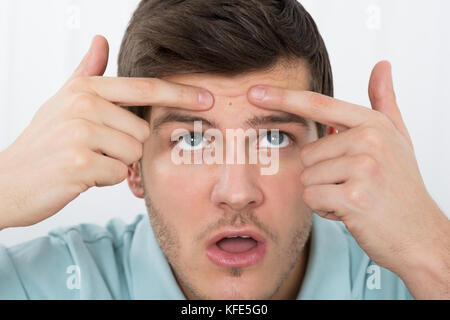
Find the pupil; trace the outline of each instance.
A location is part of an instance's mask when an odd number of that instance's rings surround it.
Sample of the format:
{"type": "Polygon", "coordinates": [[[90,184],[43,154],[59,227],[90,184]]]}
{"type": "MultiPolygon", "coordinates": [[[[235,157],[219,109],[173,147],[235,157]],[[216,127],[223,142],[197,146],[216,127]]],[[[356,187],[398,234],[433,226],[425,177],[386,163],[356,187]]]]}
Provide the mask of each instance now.
{"type": "Polygon", "coordinates": [[[197,146],[200,142],[201,144],[202,138],[201,134],[197,133],[192,133],[188,136],[187,134],[184,138],[186,143],[192,147],[197,146]]]}
{"type": "Polygon", "coordinates": [[[267,136],[269,141],[271,144],[275,144],[279,145],[280,144],[284,141],[284,136],[279,134],[279,132],[275,131],[277,132],[269,132],[267,136]]]}

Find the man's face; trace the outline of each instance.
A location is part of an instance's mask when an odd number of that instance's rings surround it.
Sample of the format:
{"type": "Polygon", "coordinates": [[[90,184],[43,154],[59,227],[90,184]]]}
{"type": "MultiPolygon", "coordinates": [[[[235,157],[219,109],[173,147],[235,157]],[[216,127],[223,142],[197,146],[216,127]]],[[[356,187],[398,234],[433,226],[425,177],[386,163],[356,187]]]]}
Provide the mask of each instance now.
{"type": "MultiPolygon", "coordinates": [[[[268,116],[287,118],[287,114],[261,109],[247,102],[247,90],[255,84],[266,84],[300,90],[308,90],[309,74],[304,64],[300,63],[296,68],[286,69],[280,66],[270,71],[253,73],[232,78],[201,74],[181,74],[163,78],[170,81],[207,88],[215,97],[214,107],[206,111],[190,111],[166,107],[153,107],[149,118],[153,132],[144,145],[141,173],[138,165],[134,164],[135,178],[129,176],[129,184],[136,196],[145,198],[155,235],[170,264],[180,286],[187,298],[228,299],[267,299],[295,293],[300,284],[306,261],[306,246],[311,226],[312,212],[301,200],[302,185],[298,181],[303,168],[299,155],[302,146],[318,138],[314,122],[307,120],[308,128],[298,122],[246,121],[252,119],[272,119],[268,116]],[[176,121],[160,122],[169,112],[184,116],[201,117],[214,125],[224,136],[223,147],[224,156],[229,151],[230,141],[226,141],[226,129],[247,129],[252,126],[257,132],[261,129],[279,129],[284,142],[272,145],[266,138],[265,147],[277,148],[279,155],[278,173],[271,175],[261,175],[262,164],[237,163],[209,164],[175,164],[172,160],[172,150],[178,142],[170,140],[172,133],[179,128],[194,132],[194,122],[179,122],[180,117],[170,117],[176,121]],[[244,236],[236,238],[220,238],[238,233],[244,236]],[[153,127],[159,122],[158,128],[153,127]]],[[[201,145],[192,151],[182,151],[190,153],[201,152],[201,145]]],[[[203,131],[211,128],[203,122],[203,131]]]]}

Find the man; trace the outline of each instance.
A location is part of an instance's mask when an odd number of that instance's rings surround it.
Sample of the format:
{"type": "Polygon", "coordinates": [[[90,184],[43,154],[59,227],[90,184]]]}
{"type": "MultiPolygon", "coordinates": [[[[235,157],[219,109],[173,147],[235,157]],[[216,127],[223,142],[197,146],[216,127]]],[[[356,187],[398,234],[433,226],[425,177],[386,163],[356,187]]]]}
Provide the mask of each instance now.
{"type": "MultiPolygon", "coordinates": [[[[326,48],[310,15],[295,1],[190,1],[150,0],[140,2],[125,33],[119,57],[119,78],[102,77],[108,60],[108,44],[103,37],[96,36],[87,55],[62,89],[42,106],[21,136],[0,155],[0,228],[32,225],[54,214],[90,187],[114,185],[127,178],[132,193],[146,202],[148,215],[140,215],[130,226],[114,219],[105,227],[82,225],[54,230],[47,236],[9,248],[0,247],[0,298],[118,299],[141,298],[160,299],[369,299],[450,298],[450,227],[448,219],[426,191],[416,161],[412,143],[395,100],[390,67],[386,61],[375,65],[369,84],[370,109],[333,99],[332,75],[326,48]],[[227,130],[250,129],[276,130],[279,134],[257,136],[257,152],[278,153],[277,173],[262,176],[260,163],[177,164],[173,161],[174,147],[190,158],[202,153],[216,142],[205,138],[203,129],[227,130]],[[178,129],[188,133],[175,140],[172,135],[178,129]],[[201,133],[194,129],[196,120],[202,123],[201,133]]],[[[222,147],[225,154],[232,152],[234,145],[226,138],[222,147]]]]}

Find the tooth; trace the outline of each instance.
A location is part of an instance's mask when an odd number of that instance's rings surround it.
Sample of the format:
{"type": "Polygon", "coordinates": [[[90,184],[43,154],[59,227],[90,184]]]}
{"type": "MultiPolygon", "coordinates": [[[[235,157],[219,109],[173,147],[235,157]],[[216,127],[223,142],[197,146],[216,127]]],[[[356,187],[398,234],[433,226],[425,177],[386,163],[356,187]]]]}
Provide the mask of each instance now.
{"type": "Polygon", "coordinates": [[[240,236],[229,236],[226,238],[239,238],[237,237],[244,238],[250,238],[250,236],[244,235],[240,236]]]}

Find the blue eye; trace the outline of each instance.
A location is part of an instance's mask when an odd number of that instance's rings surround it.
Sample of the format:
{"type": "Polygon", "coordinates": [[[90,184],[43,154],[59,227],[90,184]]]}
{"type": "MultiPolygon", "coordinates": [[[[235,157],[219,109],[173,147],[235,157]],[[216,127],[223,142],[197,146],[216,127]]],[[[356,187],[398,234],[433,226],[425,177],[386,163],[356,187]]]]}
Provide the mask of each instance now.
{"type": "Polygon", "coordinates": [[[261,137],[259,143],[259,147],[262,148],[281,148],[285,147],[290,144],[290,139],[287,134],[278,130],[271,130],[267,132],[267,134],[261,137]]]}
{"type": "Polygon", "coordinates": [[[208,142],[203,136],[201,132],[191,132],[188,134],[186,134],[180,137],[180,142],[179,140],[178,145],[182,150],[189,151],[193,151],[201,149],[205,147],[204,142],[208,142]]]}

